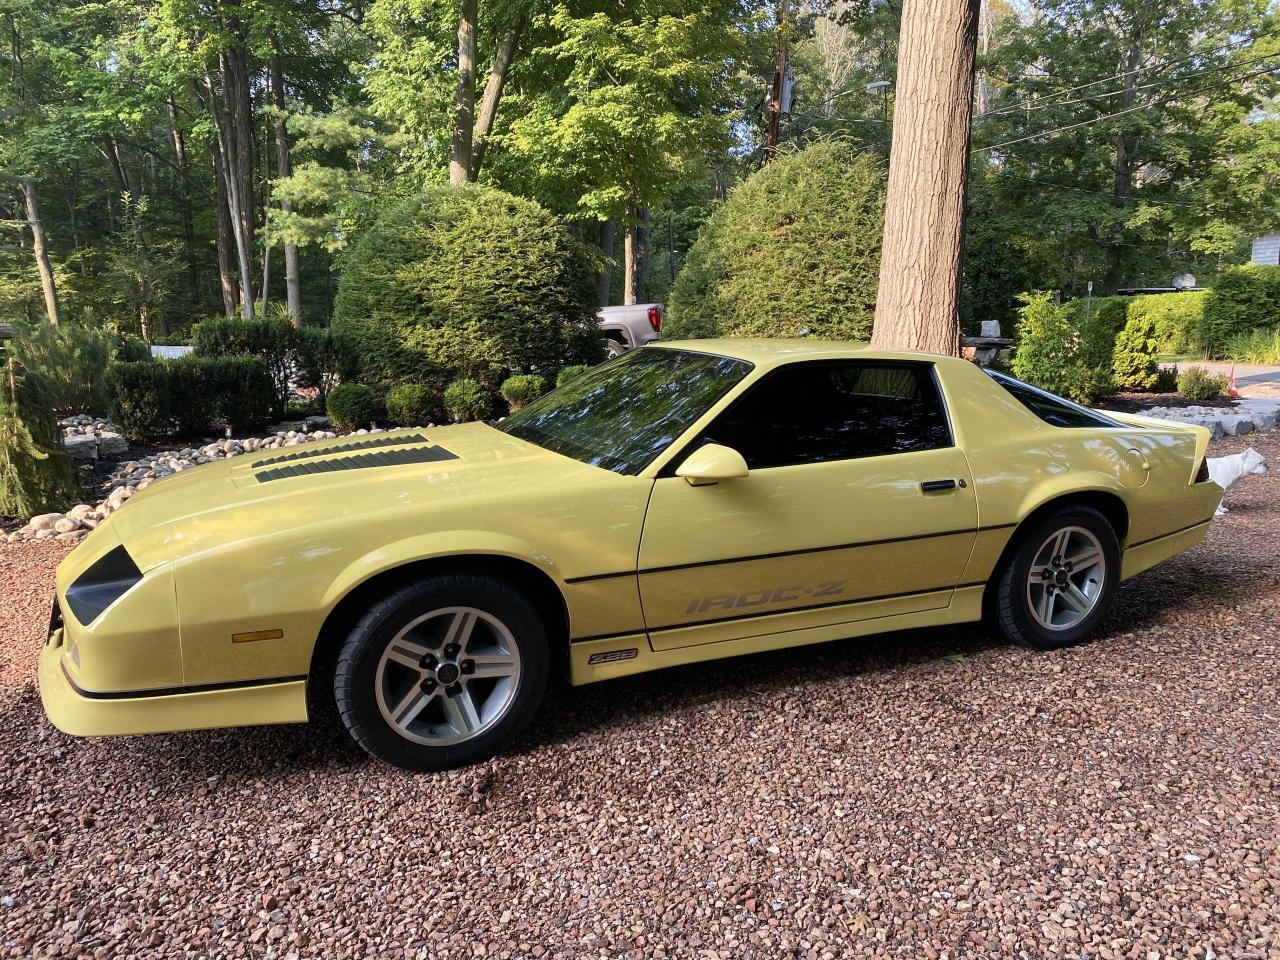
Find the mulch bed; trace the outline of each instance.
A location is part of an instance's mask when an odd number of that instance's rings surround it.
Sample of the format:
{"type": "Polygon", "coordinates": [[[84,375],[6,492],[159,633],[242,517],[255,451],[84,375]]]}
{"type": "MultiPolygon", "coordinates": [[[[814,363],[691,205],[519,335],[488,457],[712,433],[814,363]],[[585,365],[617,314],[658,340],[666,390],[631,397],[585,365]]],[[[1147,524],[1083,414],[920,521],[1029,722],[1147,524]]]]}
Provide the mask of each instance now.
{"type": "MultiPolygon", "coordinates": [[[[0,595],[6,615],[0,639],[0,831],[0,956],[431,958],[491,957],[726,958],[948,957],[1275,958],[1280,932],[1280,474],[1241,482],[1204,545],[1124,584],[1104,633],[1091,645],[1047,655],[999,644],[981,626],[915,631],[714,663],[551,693],[541,715],[511,754],[460,772],[414,776],[366,759],[330,719],[297,726],[97,740],[67,738],[44,720],[32,678],[61,544],[0,546],[0,595]]],[[[1280,465],[1280,434],[1217,441],[1214,454],[1237,452],[1251,443],[1280,465]]]]}
{"type": "Polygon", "coordinates": [[[1122,413],[1139,413],[1151,407],[1180,408],[1196,406],[1231,408],[1233,404],[1228,397],[1219,397],[1208,401],[1196,402],[1188,401],[1177,393],[1155,393],[1121,392],[1099,400],[1095,405],[1098,409],[1109,410],[1122,413]]]}

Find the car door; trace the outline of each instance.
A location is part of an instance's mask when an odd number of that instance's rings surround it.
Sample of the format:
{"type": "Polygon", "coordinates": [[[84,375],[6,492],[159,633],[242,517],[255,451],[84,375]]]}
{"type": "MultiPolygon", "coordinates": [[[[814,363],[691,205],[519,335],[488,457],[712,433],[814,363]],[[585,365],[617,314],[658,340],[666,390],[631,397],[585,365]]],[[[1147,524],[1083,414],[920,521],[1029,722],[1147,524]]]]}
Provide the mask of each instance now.
{"type": "Polygon", "coordinates": [[[966,459],[955,445],[932,363],[842,360],[789,364],[766,375],[705,429],[655,482],[643,530],[639,556],[639,582],[645,620],[655,650],[743,638],[946,607],[973,548],[977,527],[976,500],[966,459]],[[747,461],[749,476],[698,487],[673,474],[685,456],[708,442],[735,448],[747,461]]]}

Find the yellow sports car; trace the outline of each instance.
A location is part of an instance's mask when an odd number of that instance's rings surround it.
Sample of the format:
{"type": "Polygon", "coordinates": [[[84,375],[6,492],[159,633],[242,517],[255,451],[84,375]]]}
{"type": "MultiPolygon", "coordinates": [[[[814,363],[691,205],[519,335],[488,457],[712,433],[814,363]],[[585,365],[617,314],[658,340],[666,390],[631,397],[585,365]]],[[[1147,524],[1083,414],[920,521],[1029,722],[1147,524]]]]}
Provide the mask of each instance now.
{"type": "Polygon", "coordinates": [[[362,436],[237,457],[175,475],[143,490],[63,561],[39,678],[44,707],[58,728],[76,735],[132,734],[307,720],[307,691],[333,697],[351,736],[376,757],[415,770],[441,769],[488,758],[535,713],[552,667],[564,665],[574,685],[698,661],[901,629],[987,619],[1005,637],[1045,650],[1082,642],[1103,620],[1120,581],[1202,541],[1221,494],[1205,469],[1206,429],[1091,410],[959,359],[822,342],[721,340],[647,345],[596,368],[495,425],[476,423],[362,436]]]}

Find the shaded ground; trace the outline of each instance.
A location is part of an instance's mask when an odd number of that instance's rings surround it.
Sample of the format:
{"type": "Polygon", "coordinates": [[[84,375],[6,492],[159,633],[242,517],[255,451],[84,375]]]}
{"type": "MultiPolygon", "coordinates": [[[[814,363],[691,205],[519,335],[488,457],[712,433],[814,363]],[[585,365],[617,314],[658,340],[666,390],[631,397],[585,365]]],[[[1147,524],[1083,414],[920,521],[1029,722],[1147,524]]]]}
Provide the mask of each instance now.
{"type": "MultiPolygon", "coordinates": [[[[92,741],[63,737],[44,721],[32,679],[58,547],[41,543],[0,547],[5,619],[0,645],[0,830],[0,956],[203,957],[972,957],[1276,957],[1280,952],[1280,473],[1243,481],[1205,545],[1125,584],[1104,635],[1090,646],[1048,656],[997,644],[979,626],[897,634],[681,669],[556,693],[515,753],[463,772],[412,777],[363,758],[337,729],[318,725],[92,741]]],[[[1254,444],[1280,466],[1276,434],[1214,444],[1219,455],[1254,444]]]]}

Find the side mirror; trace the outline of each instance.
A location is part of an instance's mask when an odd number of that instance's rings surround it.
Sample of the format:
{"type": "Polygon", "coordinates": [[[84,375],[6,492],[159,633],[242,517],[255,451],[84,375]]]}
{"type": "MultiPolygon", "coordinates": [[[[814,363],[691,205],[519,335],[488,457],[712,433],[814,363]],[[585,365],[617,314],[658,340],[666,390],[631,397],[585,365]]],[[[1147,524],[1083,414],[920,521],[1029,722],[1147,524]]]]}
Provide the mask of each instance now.
{"type": "Polygon", "coordinates": [[[718,444],[707,444],[692,453],[680,466],[676,471],[676,476],[683,477],[693,486],[714,484],[720,481],[747,477],[749,472],[745,459],[734,449],[718,444]]]}

